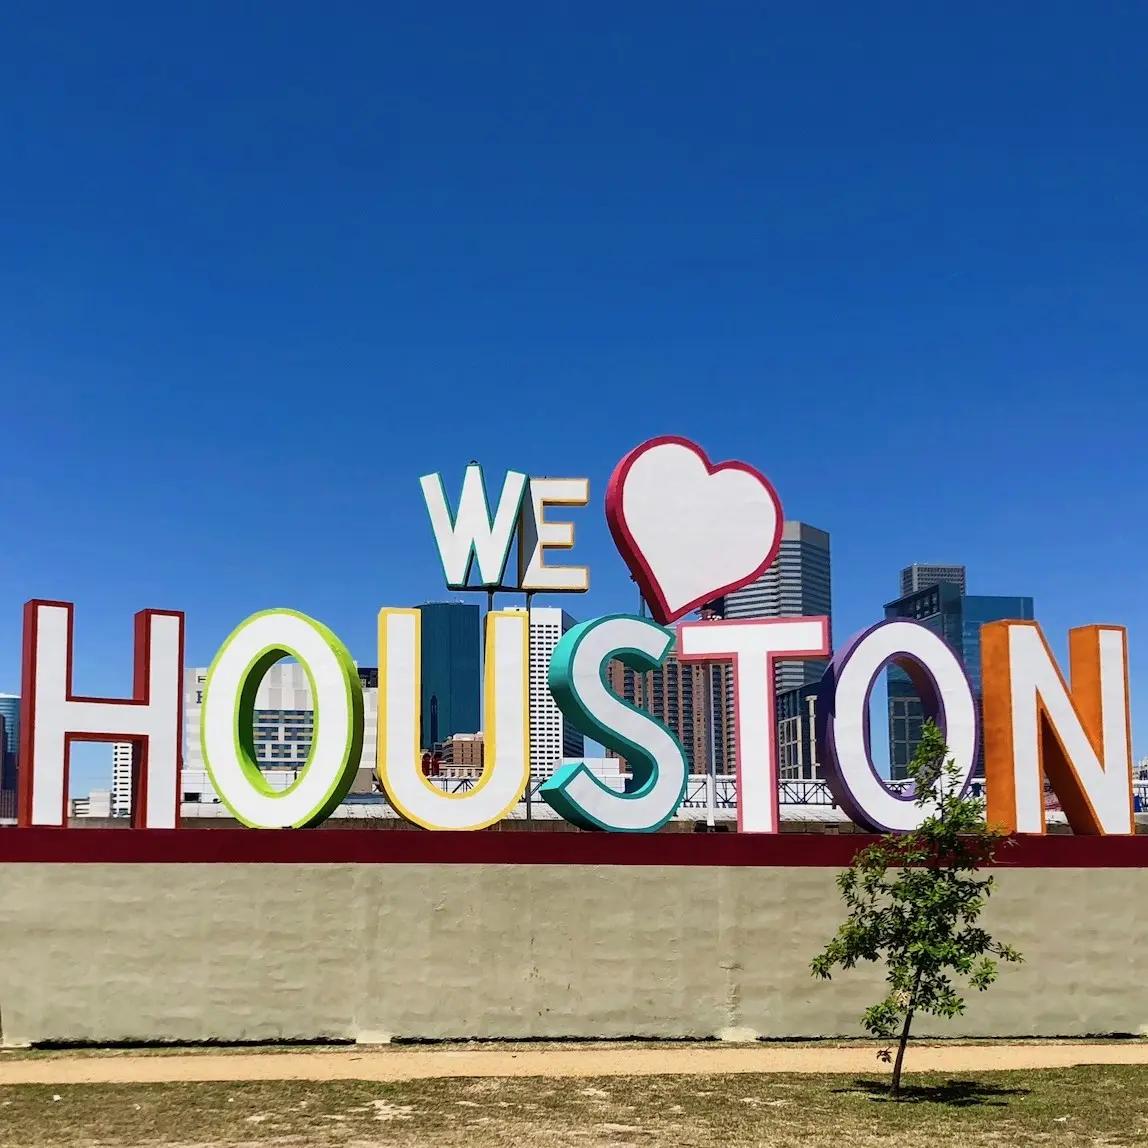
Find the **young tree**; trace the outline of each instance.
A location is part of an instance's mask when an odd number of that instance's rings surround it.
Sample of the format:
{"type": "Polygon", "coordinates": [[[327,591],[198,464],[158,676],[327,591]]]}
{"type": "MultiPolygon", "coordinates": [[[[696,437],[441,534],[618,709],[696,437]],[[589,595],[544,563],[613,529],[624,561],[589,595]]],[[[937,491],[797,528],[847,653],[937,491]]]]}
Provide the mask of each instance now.
{"type": "MultiPolygon", "coordinates": [[[[970,986],[982,992],[997,978],[999,961],[1020,962],[1018,951],[994,939],[976,924],[993,886],[993,878],[978,876],[978,870],[992,860],[1005,835],[986,824],[981,799],[960,793],[960,772],[950,757],[942,733],[928,721],[909,771],[919,807],[928,811],[918,830],[885,836],[860,852],[836,881],[849,914],[834,938],[811,963],[812,975],[829,980],[836,965],[848,970],[863,961],[884,962],[889,993],[863,1013],[862,1024],[873,1035],[889,1039],[901,1028],[892,1079],[892,1095],[899,1098],[904,1056],[914,1016],[919,1012],[950,1018],[963,1012],[966,1004],[953,979],[966,978],[970,986]]],[[[888,1062],[892,1054],[885,1048],[879,1055],[888,1062]]]]}

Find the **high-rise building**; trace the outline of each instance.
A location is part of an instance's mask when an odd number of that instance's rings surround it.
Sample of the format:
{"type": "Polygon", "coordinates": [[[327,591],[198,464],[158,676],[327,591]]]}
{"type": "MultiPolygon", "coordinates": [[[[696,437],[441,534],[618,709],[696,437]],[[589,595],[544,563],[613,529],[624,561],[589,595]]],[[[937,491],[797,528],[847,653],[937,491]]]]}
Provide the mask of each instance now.
{"type": "Polygon", "coordinates": [[[732,773],[734,766],[735,732],[732,714],[733,684],[731,663],[725,662],[699,663],[680,661],[671,652],[657,670],[639,673],[617,660],[608,665],[607,679],[610,689],[631,704],[655,717],[672,730],[683,747],[691,773],[708,773],[710,748],[712,743],[715,774],[732,773]]]}
{"type": "MultiPolygon", "coordinates": [[[[1024,596],[973,596],[962,594],[957,583],[941,581],[887,604],[884,609],[886,619],[911,619],[924,625],[944,639],[964,666],[979,712],[982,696],[981,657],[981,627],[987,622],[999,620],[1030,620],[1034,617],[1033,598],[1024,596]]],[[[920,740],[923,721],[921,702],[908,675],[898,667],[892,667],[887,674],[891,777],[895,780],[904,778],[920,740]]],[[[983,774],[983,739],[976,768],[977,775],[983,774]]]]}
{"type": "Polygon", "coordinates": [[[0,692],[0,717],[3,721],[3,736],[0,740],[0,789],[11,790],[15,788],[20,734],[20,695],[0,692]]]}
{"type": "Polygon", "coordinates": [[[130,816],[132,804],[133,747],[131,743],[114,743],[113,748],[113,781],[111,795],[111,815],[118,817],[130,816]]]}
{"type": "MultiPolygon", "coordinates": [[[[830,537],[827,532],[802,522],[785,521],[779,553],[773,564],[754,582],[724,596],[722,612],[727,619],[808,616],[831,616],[831,582],[830,537]]],[[[778,693],[815,684],[820,681],[827,664],[824,660],[779,660],[775,673],[775,687],[778,693]]]]}
{"type": "Polygon", "coordinates": [[[480,618],[478,605],[459,602],[439,602],[420,605],[421,623],[421,748],[428,749],[458,733],[472,733],[481,727],[480,618]]]}
{"type": "MultiPolygon", "coordinates": [[[[551,658],[563,634],[576,624],[576,620],[564,610],[554,607],[530,607],[529,642],[530,754],[532,777],[546,777],[553,773],[564,757],[580,758],[585,750],[583,734],[566,720],[549,690],[548,677],[551,658]]],[[[526,612],[524,607],[510,607],[513,611],[526,612]]]]}
{"type": "Polygon", "coordinates": [[[902,569],[900,576],[900,596],[904,598],[918,591],[924,590],[939,584],[949,584],[957,586],[962,595],[966,593],[966,568],[962,565],[926,564],[913,564],[902,569]]]}

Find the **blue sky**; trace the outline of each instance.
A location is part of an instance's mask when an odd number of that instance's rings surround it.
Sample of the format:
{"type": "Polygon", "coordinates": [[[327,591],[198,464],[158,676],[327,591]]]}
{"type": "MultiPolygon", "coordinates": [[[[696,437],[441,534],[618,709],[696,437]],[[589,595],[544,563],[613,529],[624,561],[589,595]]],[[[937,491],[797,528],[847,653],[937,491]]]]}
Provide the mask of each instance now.
{"type": "Polygon", "coordinates": [[[131,612],[146,605],[187,610],[189,661],[205,664],[226,632],[253,609],[289,604],[332,625],[363,663],[372,662],[375,610],[443,596],[416,478],[441,469],[452,492],[472,456],[488,469],[591,476],[594,504],[579,517],[579,553],[594,575],[581,615],[632,606],[633,592],[600,513],[605,479],[623,451],[651,433],[685,433],[718,456],[749,459],[774,479],[787,512],[832,532],[836,639],[876,620],[907,561],[963,560],[974,592],[1031,594],[1056,651],[1069,625],[1116,620],[1131,627],[1136,746],[1148,753],[1148,611],[1142,590],[1148,481],[1148,148],[1148,11],[1135,5],[381,5],[29,5],[8,14],[0,50],[0,110],[5,158],[0,190],[0,506],[0,689],[19,689],[20,604],[33,595],[77,602],[77,688],[86,693],[128,690],[131,612]]]}

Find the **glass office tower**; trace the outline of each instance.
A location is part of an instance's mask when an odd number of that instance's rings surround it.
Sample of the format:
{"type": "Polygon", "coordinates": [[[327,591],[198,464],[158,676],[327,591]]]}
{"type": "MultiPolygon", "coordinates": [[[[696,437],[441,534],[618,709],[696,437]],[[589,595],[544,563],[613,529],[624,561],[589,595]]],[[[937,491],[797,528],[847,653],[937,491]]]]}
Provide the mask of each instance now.
{"type": "Polygon", "coordinates": [[[427,750],[458,733],[475,733],[481,730],[480,619],[478,606],[459,602],[425,604],[419,607],[421,616],[421,748],[427,750]]]}
{"type": "MultiPolygon", "coordinates": [[[[954,651],[965,668],[979,712],[982,694],[981,659],[981,627],[988,622],[1000,620],[1030,620],[1034,617],[1032,597],[963,595],[958,585],[942,582],[885,605],[885,619],[909,619],[921,623],[943,638],[954,651]]],[[[923,720],[921,704],[911,680],[904,671],[893,666],[887,675],[890,752],[890,777],[895,780],[904,778],[920,739],[923,720]]],[[[978,752],[977,775],[983,775],[983,738],[978,752]]]]}

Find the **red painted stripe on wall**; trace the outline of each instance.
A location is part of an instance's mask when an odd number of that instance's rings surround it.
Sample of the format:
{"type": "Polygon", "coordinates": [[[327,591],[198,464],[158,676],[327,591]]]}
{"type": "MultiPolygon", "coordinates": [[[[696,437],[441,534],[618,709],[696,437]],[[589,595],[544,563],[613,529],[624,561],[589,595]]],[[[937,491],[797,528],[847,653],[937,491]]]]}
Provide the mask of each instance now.
{"type": "MultiPolygon", "coordinates": [[[[867,835],[779,834],[660,834],[640,835],[570,832],[445,832],[350,829],[308,830],[184,829],[174,830],[25,828],[0,830],[0,863],[455,864],[662,865],[672,866],[837,867],[848,865],[857,850],[876,839],[867,835]]],[[[1020,836],[999,852],[999,867],[1106,868],[1148,867],[1148,836],[1075,837],[1070,835],[1020,836]]]]}

